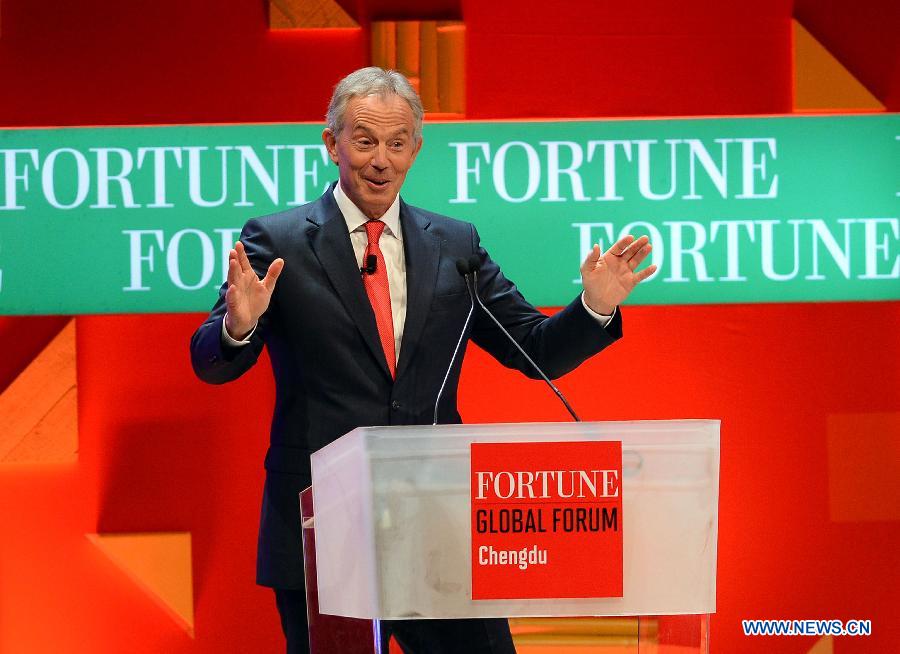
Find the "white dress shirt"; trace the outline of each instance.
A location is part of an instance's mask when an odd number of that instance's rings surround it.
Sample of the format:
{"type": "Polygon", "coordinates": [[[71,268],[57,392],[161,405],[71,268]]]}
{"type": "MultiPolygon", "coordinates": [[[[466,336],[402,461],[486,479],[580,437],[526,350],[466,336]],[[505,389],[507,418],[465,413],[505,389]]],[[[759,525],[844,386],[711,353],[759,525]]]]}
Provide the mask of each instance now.
{"type": "MultiPolygon", "coordinates": [[[[379,240],[379,245],[386,265],[390,296],[395,345],[396,364],[399,360],[400,350],[406,316],[407,300],[406,273],[402,234],[399,216],[399,193],[392,204],[380,219],[386,226],[379,240]]],[[[350,238],[359,267],[364,266],[364,258],[368,243],[365,225],[369,220],[363,213],[344,193],[339,182],[332,193],[347,225],[350,238]]]]}
{"type": "MultiPolygon", "coordinates": [[[[396,363],[399,359],[406,314],[407,304],[406,269],[401,226],[399,216],[399,195],[380,219],[386,226],[379,240],[379,246],[382,252],[387,270],[394,330],[396,363]]],[[[357,264],[362,267],[368,241],[365,225],[369,218],[345,195],[338,182],[333,191],[333,195],[346,223],[357,264]]],[[[242,340],[236,340],[228,333],[223,319],[222,333],[224,342],[233,346],[247,345],[256,327],[242,340]]],[[[582,292],[581,298],[582,304],[587,312],[605,327],[609,324],[615,314],[615,308],[611,315],[598,314],[587,306],[582,292]]]]}

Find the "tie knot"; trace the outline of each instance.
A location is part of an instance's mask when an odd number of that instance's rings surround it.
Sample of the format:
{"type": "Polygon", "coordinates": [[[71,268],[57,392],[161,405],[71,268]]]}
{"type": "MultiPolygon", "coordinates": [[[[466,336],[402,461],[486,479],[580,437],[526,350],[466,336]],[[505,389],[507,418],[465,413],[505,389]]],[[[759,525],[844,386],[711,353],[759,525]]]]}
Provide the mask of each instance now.
{"type": "Polygon", "coordinates": [[[377,220],[368,220],[365,226],[367,234],[368,240],[370,243],[377,244],[381,236],[386,225],[383,221],[375,219],[377,220]]]}

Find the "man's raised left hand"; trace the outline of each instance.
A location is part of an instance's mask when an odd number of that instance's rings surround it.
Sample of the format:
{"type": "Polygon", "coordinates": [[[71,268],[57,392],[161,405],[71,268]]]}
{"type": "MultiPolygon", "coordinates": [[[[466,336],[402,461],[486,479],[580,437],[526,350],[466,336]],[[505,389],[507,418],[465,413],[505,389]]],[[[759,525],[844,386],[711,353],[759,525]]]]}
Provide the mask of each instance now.
{"type": "Polygon", "coordinates": [[[657,265],[651,265],[639,272],[634,272],[650,252],[652,247],[647,236],[642,236],[636,240],[633,235],[626,235],[601,254],[599,245],[594,245],[581,267],[581,272],[584,291],[584,299],[588,307],[599,314],[611,315],[616,307],[624,301],[636,285],[657,271],[657,265]]]}

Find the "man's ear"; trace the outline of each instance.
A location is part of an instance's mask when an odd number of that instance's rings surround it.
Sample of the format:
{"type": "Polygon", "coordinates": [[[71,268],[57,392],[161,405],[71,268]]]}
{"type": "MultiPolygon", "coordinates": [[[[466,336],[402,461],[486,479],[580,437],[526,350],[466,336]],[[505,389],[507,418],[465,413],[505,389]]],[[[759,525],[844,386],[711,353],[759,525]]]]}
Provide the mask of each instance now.
{"type": "Polygon", "coordinates": [[[325,145],[329,155],[334,164],[338,164],[338,156],[336,146],[336,138],[331,128],[325,128],[322,133],[322,139],[325,145]]]}
{"type": "Polygon", "coordinates": [[[416,145],[411,163],[413,163],[418,155],[418,154],[422,147],[424,140],[420,137],[416,145]]]}

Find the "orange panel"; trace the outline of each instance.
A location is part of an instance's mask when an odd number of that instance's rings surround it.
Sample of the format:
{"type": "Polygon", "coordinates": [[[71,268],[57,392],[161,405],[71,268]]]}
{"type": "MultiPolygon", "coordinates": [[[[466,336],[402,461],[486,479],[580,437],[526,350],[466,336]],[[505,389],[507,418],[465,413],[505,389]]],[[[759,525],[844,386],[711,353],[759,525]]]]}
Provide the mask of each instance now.
{"type": "Polygon", "coordinates": [[[359,26],[335,0],[269,0],[269,12],[270,28],[275,29],[347,28],[354,28],[359,26]]]}
{"type": "Polygon", "coordinates": [[[439,71],[439,79],[438,86],[440,111],[444,113],[463,113],[465,109],[465,27],[462,23],[439,25],[437,29],[437,36],[439,71]]]}
{"type": "Polygon", "coordinates": [[[438,62],[437,25],[436,21],[420,21],[420,95],[426,112],[435,112],[440,111],[438,96],[438,62]]]}
{"type": "Polygon", "coordinates": [[[396,25],[396,69],[409,78],[417,78],[420,73],[419,55],[420,51],[420,21],[398,21],[396,25]]]}
{"type": "Polygon", "coordinates": [[[78,444],[75,333],[75,323],[71,320],[67,325],[8,387],[0,396],[0,459],[0,463],[68,463],[76,461],[78,444]]]}
{"type": "Polygon", "coordinates": [[[793,19],[794,63],[794,98],[793,107],[795,112],[833,110],[854,110],[885,111],[884,105],[870,92],[823,46],[797,21],[793,19]]]}
{"type": "Polygon", "coordinates": [[[826,636],[821,638],[809,649],[807,654],[833,654],[834,650],[833,644],[834,642],[832,636],[826,636]]]}
{"type": "Polygon", "coordinates": [[[387,69],[394,69],[396,66],[397,56],[396,45],[397,47],[396,24],[394,21],[377,21],[372,23],[371,28],[372,58],[372,64],[387,69]]]}
{"type": "Polygon", "coordinates": [[[844,414],[829,415],[827,421],[828,477],[829,511],[831,521],[842,522],[900,520],[900,412],[884,413],[844,414]]]}
{"type": "Polygon", "coordinates": [[[127,534],[87,534],[88,539],[93,543],[117,565],[179,624],[193,637],[194,633],[194,618],[191,550],[191,533],[131,533],[127,534]]]}

